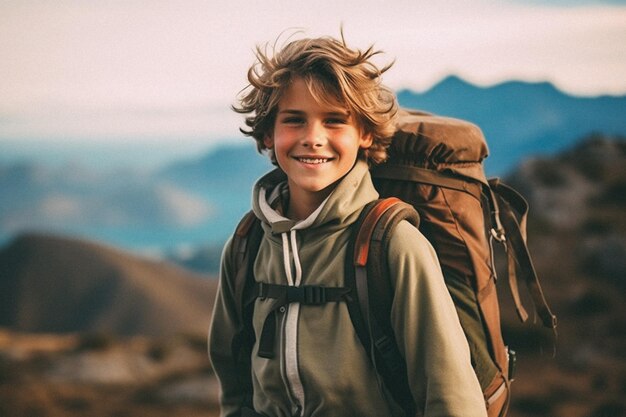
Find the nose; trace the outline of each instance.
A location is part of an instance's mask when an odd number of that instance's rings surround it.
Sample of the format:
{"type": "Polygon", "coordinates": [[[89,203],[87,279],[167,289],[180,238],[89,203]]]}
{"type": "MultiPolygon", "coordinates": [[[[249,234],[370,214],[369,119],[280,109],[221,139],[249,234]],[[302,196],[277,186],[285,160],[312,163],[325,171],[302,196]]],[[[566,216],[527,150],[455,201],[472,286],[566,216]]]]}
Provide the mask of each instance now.
{"type": "Polygon", "coordinates": [[[318,148],[323,146],[327,139],[325,130],[323,125],[320,123],[314,122],[316,123],[310,123],[309,126],[304,135],[301,142],[304,147],[318,148]]]}

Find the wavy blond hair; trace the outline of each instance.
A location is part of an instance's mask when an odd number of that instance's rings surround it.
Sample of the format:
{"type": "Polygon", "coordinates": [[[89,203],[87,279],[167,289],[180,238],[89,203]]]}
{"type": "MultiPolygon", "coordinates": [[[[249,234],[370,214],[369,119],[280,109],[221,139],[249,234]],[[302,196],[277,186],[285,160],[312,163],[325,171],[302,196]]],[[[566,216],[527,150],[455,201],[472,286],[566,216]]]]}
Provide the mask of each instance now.
{"type": "MultiPolygon", "coordinates": [[[[342,34],[340,40],[330,37],[308,38],[291,41],[277,52],[275,46],[256,47],[256,61],[248,71],[249,86],[244,89],[238,100],[240,106],[232,106],[233,110],[242,114],[251,114],[244,119],[248,129],[240,128],[242,133],[255,139],[259,152],[268,149],[263,140],[272,133],[279,102],[292,79],[299,77],[303,79],[316,100],[323,104],[343,103],[348,111],[355,116],[356,122],[362,133],[372,135],[373,141],[370,148],[360,150],[360,157],[374,164],[384,161],[387,156],[386,150],[394,133],[398,107],[395,94],[381,83],[381,75],[391,67],[392,63],[380,69],[371,62],[371,58],[380,53],[371,46],[364,51],[348,47],[342,34]]],[[[270,149],[271,160],[275,162],[273,154],[270,149]]]]}

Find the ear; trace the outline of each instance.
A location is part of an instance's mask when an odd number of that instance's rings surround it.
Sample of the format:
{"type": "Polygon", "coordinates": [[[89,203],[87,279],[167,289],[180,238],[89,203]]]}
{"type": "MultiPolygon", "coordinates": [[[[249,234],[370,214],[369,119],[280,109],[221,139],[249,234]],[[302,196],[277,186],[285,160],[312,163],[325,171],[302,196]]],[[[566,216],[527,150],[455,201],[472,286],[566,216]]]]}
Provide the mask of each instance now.
{"type": "Polygon", "coordinates": [[[264,139],[263,140],[263,144],[267,147],[265,148],[272,149],[274,145],[274,143],[273,138],[269,135],[266,135],[264,139]]]}
{"type": "Polygon", "coordinates": [[[369,134],[363,134],[360,139],[359,143],[359,147],[362,149],[367,149],[371,147],[373,143],[373,138],[372,134],[367,133],[369,134]]]}

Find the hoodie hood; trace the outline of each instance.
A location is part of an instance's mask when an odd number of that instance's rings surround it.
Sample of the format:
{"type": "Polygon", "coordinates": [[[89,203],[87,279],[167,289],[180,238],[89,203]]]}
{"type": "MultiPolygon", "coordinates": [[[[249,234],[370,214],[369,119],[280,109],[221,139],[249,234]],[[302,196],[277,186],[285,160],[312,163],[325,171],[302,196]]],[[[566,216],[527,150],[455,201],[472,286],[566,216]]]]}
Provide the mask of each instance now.
{"type": "Polygon", "coordinates": [[[353,168],[339,183],[329,196],[307,219],[296,221],[286,218],[282,213],[282,206],[288,202],[289,196],[286,174],[278,168],[259,179],[254,186],[252,204],[254,213],[264,224],[268,226],[273,234],[279,234],[290,230],[315,229],[324,226],[325,233],[346,227],[356,221],[361,210],[367,203],[378,198],[378,194],[375,190],[369,174],[369,167],[365,161],[358,160],[353,168]]]}

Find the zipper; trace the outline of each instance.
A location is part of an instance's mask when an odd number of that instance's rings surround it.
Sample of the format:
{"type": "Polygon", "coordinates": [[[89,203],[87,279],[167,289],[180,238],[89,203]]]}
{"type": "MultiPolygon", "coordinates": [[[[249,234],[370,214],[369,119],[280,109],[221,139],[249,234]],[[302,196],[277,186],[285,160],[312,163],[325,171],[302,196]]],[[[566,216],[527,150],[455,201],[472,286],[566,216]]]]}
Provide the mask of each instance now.
{"type": "Polygon", "coordinates": [[[284,334],[285,346],[284,354],[285,370],[289,390],[293,401],[292,410],[294,414],[303,408],[304,402],[304,389],[300,377],[298,368],[297,333],[298,320],[300,303],[294,303],[287,307],[287,312],[285,322],[284,334]]]}
{"type": "MultiPolygon", "coordinates": [[[[297,344],[298,338],[298,323],[300,307],[300,303],[291,303],[286,308],[286,313],[283,330],[283,334],[284,346],[282,358],[284,365],[285,375],[288,391],[292,404],[292,415],[299,416],[304,407],[304,402],[305,398],[303,385],[299,373],[297,344]]],[[[302,276],[301,266],[299,262],[299,257],[297,252],[296,231],[292,229],[289,233],[289,239],[286,232],[282,234],[284,262],[285,271],[289,285],[298,286],[301,284],[302,276]],[[292,274],[292,265],[295,270],[295,280],[292,274]]]]}

